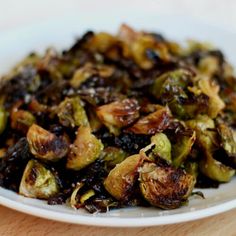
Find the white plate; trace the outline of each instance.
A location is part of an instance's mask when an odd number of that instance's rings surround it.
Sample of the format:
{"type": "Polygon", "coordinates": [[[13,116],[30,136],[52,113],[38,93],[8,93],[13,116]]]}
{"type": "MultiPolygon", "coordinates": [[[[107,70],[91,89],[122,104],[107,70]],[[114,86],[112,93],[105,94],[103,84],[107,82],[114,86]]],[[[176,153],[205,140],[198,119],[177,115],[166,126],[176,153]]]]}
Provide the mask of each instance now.
{"type": "MultiPolygon", "coordinates": [[[[65,48],[71,45],[75,37],[88,29],[115,31],[120,23],[125,22],[130,24],[138,28],[148,29],[164,33],[167,37],[181,41],[187,38],[191,38],[210,41],[223,49],[230,61],[236,65],[236,34],[208,25],[197,22],[192,19],[178,16],[167,16],[147,15],[141,18],[135,14],[117,17],[113,17],[112,12],[108,12],[105,18],[101,16],[94,21],[90,14],[81,12],[77,16],[65,18],[30,26],[5,33],[0,33],[0,73],[5,72],[31,50],[42,51],[48,46],[54,45],[58,48],[65,48]]],[[[5,189],[0,188],[0,204],[22,212],[49,219],[71,223],[91,225],[125,227],[150,226],[175,223],[193,220],[209,216],[229,210],[236,207],[236,178],[229,183],[221,185],[219,189],[210,189],[202,191],[207,199],[191,198],[188,205],[175,210],[171,210],[165,211],[154,208],[129,208],[117,210],[113,210],[107,213],[91,215],[83,210],[74,210],[66,206],[49,206],[43,201],[25,198],[5,189]]]]}

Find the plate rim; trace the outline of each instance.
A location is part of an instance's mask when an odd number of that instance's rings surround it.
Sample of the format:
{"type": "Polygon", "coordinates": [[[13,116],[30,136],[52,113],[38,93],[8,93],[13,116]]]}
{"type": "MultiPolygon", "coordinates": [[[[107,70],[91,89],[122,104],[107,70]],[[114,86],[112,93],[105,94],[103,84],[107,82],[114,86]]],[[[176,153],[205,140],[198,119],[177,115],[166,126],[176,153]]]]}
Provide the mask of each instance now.
{"type": "MultiPolygon", "coordinates": [[[[201,219],[222,213],[236,208],[236,199],[230,200],[226,202],[213,206],[208,207],[204,209],[195,210],[182,213],[178,214],[159,216],[147,217],[140,217],[136,218],[132,217],[127,217],[123,218],[117,217],[108,217],[110,218],[100,217],[95,214],[87,215],[89,216],[77,215],[73,215],[68,213],[53,211],[38,207],[34,206],[28,205],[24,203],[12,200],[0,195],[0,205],[1,205],[16,211],[45,219],[52,220],[60,222],[67,223],[82,225],[98,226],[109,227],[138,227],[153,226],[168,225],[178,223],[182,223],[196,220],[201,219]],[[93,220],[91,223],[91,218],[93,220]]],[[[11,191],[0,187],[0,190],[3,189],[10,192],[11,191]]]]}

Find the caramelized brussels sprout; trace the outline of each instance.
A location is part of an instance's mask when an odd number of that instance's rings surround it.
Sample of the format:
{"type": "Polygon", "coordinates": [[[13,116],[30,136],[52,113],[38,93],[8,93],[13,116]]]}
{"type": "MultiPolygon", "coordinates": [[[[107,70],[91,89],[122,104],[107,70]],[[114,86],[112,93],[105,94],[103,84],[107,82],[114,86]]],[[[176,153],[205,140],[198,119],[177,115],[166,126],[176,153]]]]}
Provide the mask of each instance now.
{"type": "Polygon", "coordinates": [[[134,125],[127,129],[130,132],[132,132],[136,134],[155,134],[155,133],[164,131],[168,126],[170,122],[171,116],[169,110],[165,107],[160,107],[158,110],[144,117],[139,119],[134,125]]]}
{"type": "Polygon", "coordinates": [[[0,107],[0,135],[2,134],[5,129],[7,124],[7,120],[8,116],[7,115],[7,111],[2,107],[0,107]]]}
{"type": "Polygon", "coordinates": [[[36,120],[34,116],[28,111],[23,110],[13,109],[10,116],[11,120],[11,127],[14,129],[21,131],[23,133],[27,133],[28,130],[30,126],[36,122],[36,120]]]}
{"type": "Polygon", "coordinates": [[[183,164],[187,157],[191,151],[192,147],[195,142],[196,138],[196,132],[194,131],[187,135],[180,135],[179,139],[177,141],[172,147],[172,157],[174,166],[178,167],[182,164],[183,164]]]}
{"type": "Polygon", "coordinates": [[[107,191],[115,198],[118,200],[125,201],[123,202],[128,201],[132,193],[134,186],[135,183],[138,179],[138,170],[141,165],[143,161],[143,157],[141,155],[137,154],[126,158],[126,159],[119,164],[113,169],[112,169],[107,177],[104,182],[104,186],[107,191]]]}
{"type": "Polygon", "coordinates": [[[71,145],[69,154],[68,155],[66,167],[69,169],[78,170],[82,169],[90,164],[96,160],[100,155],[103,149],[103,145],[101,141],[94,136],[91,132],[90,128],[88,127],[81,126],[78,130],[77,134],[76,139],[72,145],[71,145]]]}
{"type": "Polygon", "coordinates": [[[162,165],[163,164],[156,164],[153,162],[145,162],[139,170],[140,188],[142,193],[144,197],[151,205],[165,209],[174,209],[179,207],[185,202],[186,202],[193,189],[195,182],[195,178],[181,169],[176,169],[166,164],[162,165]]]}
{"type": "Polygon", "coordinates": [[[235,174],[235,170],[229,167],[214,159],[213,156],[214,145],[212,141],[212,137],[208,134],[209,135],[203,135],[203,133],[200,137],[200,142],[203,149],[205,155],[204,159],[201,160],[199,166],[202,173],[208,177],[219,182],[228,182],[235,174]]]}
{"type": "Polygon", "coordinates": [[[50,197],[54,196],[59,191],[59,187],[58,185],[55,177],[50,170],[46,169],[42,164],[35,160],[30,160],[27,165],[24,171],[22,179],[20,184],[19,191],[20,194],[26,197],[43,199],[47,199],[50,197]]]}
{"type": "Polygon", "coordinates": [[[219,95],[219,91],[220,87],[213,81],[208,78],[202,78],[201,80],[200,78],[198,85],[202,92],[208,96],[209,97],[209,101],[208,114],[211,118],[216,118],[217,115],[224,109],[225,105],[225,104],[219,95]]]}
{"type": "Polygon", "coordinates": [[[153,150],[152,151],[154,154],[155,155],[160,157],[166,160],[166,161],[171,163],[172,162],[171,155],[171,144],[167,136],[163,133],[158,133],[151,137],[151,143],[155,144],[155,146],[153,150]]]}
{"type": "Polygon", "coordinates": [[[115,167],[117,163],[118,164],[121,163],[128,155],[127,153],[120,148],[107,146],[103,151],[101,155],[101,159],[105,161],[106,163],[106,167],[111,168],[115,167]]]}
{"type": "Polygon", "coordinates": [[[129,125],[133,123],[139,116],[139,110],[140,108],[138,104],[137,100],[133,99],[124,99],[126,100],[118,101],[105,105],[101,106],[97,108],[97,114],[102,123],[108,128],[110,132],[116,134],[116,136],[119,132],[119,128],[121,128],[129,125]]]}
{"type": "Polygon", "coordinates": [[[57,111],[57,114],[59,118],[59,122],[64,126],[69,127],[73,127],[82,125],[84,126],[88,125],[88,119],[85,111],[81,103],[81,101],[79,97],[75,97],[73,98],[66,98],[63,102],[59,104],[57,111]]]}
{"type": "Polygon", "coordinates": [[[178,69],[178,70],[167,72],[156,78],[156,79],[151,87],[150,91],[153,96],[158,99],[162,99],[164,102],[168,102],[172,100],[174,96],[185,98],[187,97],[186,92],[185,94],[184,89],[188,84],[190,82],[191,82],[192,73],[190,71],[182,69],[178,69]]]}
{"type": "Polygon", "coordinates": [[[67,140],[62,136],[63,137],[58,137],[54,134],[50,132],[35,124],[33,124],[29,129],[27,135],[27,140],[29,144],[31,153],[37,158],[38,158],[45,161],[57,161],[65,156],[68,152],[69,145],[67,140]]]}
{"type": "Polygon", "coordinates": [[[221,142],[221,144],[223,148],[234,163],[236,166],[236,134],[234,130],[226,125],[227,124],[222,123],[217,126],[217,129],[220,136],[221,142]]]}
{"type": "Polygon", "coordinates": [[[210,119],[207,115],[204,116],[198,116],[195,120],[191,120],[185,123],[189,126],[189,127],[196,131],[196,140],[204,155],[201,160],[199,166],[200,169],[203,174],[212,179],[221,182],[227,182],[234,176],[235,172],[232,168],[229,167],[214,159],[213,155],[215,150],[217,149],[218,142],[217,141],[217,133],[214,131],[210,131],[215,128],[214,120],[210,119]]]}

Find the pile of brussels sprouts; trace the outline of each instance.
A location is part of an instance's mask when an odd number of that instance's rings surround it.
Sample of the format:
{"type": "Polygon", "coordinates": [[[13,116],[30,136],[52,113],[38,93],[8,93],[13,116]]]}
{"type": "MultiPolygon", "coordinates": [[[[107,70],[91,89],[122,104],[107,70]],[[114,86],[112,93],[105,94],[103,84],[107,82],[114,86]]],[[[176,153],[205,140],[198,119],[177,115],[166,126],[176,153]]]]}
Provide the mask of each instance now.
{"type": "Polygon", "coordinates": [[[116,36],[104,32],[96,33],[90,31],[77,40],[70,49],[60,52],[50,47],[43,56],[32,52],[0,80],[0,186],[14,191],[26,197],[48,200],[48,204],[68,204],[74,208],[83,208],[91,212],[105,212],[110,209],[131,206],[153,206],[164,209],[174,209],[186,204],[195,187],[216,187],[221,183],[229,182],[235,176],[236,162],[236,78],[230,65],[220,51],[207,44],[191,41],[184,47],[175,42],[168,40],[160,34],[134,30],[126,25],[122,25],[116,36]]]}

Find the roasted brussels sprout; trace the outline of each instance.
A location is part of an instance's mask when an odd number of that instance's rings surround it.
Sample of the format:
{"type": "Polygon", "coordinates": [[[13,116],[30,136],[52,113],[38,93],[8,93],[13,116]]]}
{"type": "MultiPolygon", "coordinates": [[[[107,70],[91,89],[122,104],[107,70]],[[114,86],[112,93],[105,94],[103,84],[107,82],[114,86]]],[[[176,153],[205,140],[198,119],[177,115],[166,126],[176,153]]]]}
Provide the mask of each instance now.
{"type": "Polygon", "coordinates": [[[213,81],[208,78],[201,78],[199,81],[198,85],[202,92],[208,96],[209,97],[209,101],[208,114],[211,118],[216,118],[217,115],[224,109],[225,105],[225,104],[219,95],[219,86],[213,81]]]}
{"type": "Polygon", "coordinates": [[[118,200],[125,201],[123,202],[128,201],[133,192],[132,192],[136,181],[138,180],[138,170],[141,165],[143,161],[143,157],[141,155],[137,154],[126,158],[126,159],[119,164],[113,169],[112,169],[107,177],[104,182],[104,186],[107,191],[115,198],[118,200]]]}
{"type": "Polygon", "coordinates": [[[195,182],[195,178],[181,169],[176,169],[166,164],[160,164],[152,162],[145,162],[139,170],[140,188],[142,193],[144,197],[151,205],[165,209],[174,209],[179,207],[185,202],[186,202],[193,189],[195,182]]]}
{"type": "Polygon", "coordinates": [[[27,133],[28,130],[30,126],[36,122],[36,120],[34,116],[28,111],[23,110],[19,109],[14,110],[14,108],[11,113],[11,127],[14,129],[21,131],[23,133],[27,133]]]}
{"type": "Polygon", "coordinates": [[[226,162],[227,163],[235,169],[236,169],[236,134],[234,130],[223,123],[222,123],[217,126],[217,128],[221,141],[221,145],[227,154],[228,158],[227,156],[228,161],[225,160],[226,162]]]}
{"type": "Polygon", "coordinates": [[[69,145],[67,139],[62,136],[58,137],[54,134],[50,132],[35,124],[33,124],[29,129],[27,135],[27,140],[29,144],[31,153],[37,158],[38,158],[45,161],[57,161],[62,158],[68,153],[69,145]]]}
{"type": "Polygon", "coordinates": [[[7,120],[8,116],[7,115],[7,111],[2,107],[0,107],[0,135],[2,134],[5,129],[7,124],[7,120]]]}
{"type": "Polygon", "coordinates": [[[19,193],[24,196],[32,198],[47,199],[50,197],[54,196],[59,191],[59,187],[58,185],[55,177],[50,170],[46,169],[42,164],[35,160],[30,160],[27,165],[23,174],[19,189],[19,193]]]}
{"type": "Polygon", "coordinates": [[[119,128],[121,128],[129,125],[133,123],[139,116],[139,110],[140,108],[138,104],[137,100],[133,99],[124,99],[126,100],[118,101],[105,105],[101,106],[97,108],[97,114],[102,123],[108,128],[111,133],[118,134],[119,132],[119,128]]]}
{"type": "Polygon", "coordinates": [[[195,120],[191,120],[185,123],[189,126],[189,127],[196,131],[196,141],[201,149],[204,155],[201,160],[199,164],[199,167],[202,173],[208,177],[214,180],[221,182],[227,182],[234,176],[235,172],[232,168],[231,168],[214,159],[213,155],[215,150],[217,149],[218,142],[217,141],[217,135],[216,131],[212,131],[210,130],[215,129],[215,126],[214,121],[207,116],[206,115],[204,116],[198,116],[195,120]]]}
{"type": "Polygon", "coordinates": [[[184,163],[184,162],[191,151],[192,147],[195,142],[196,138],[196,132],[194,131],[188,134],[184,135],[184,134],[178,136],[180,136],[176,143],[172,146],[172,153],[173,165],[177,167],[184,163]]]}
{"type": "Polygon", "coordinates": [[[76,139],[72,145],[71,144],[70,150],[68,155],[66,167],[69,169],[78,170],[82,169],[90,164],[96,160],[100,155],[103,149],[103,145],[101,141],[94,136],[91,132],[90,128],[88,127],[81,126],[78,130],[77,134],[76,139]]]}
{"type": "Polygon", "coordinates": [[[171,154],[171,144],[167,136],[163,133],[158,133],[151,137],[151,143],[155,144],[155,146],[153,150],[152,151],[154,154],[155,155],[164,159],[168,162],[172,163],[171,154]]]}
{"type": "Polygon", "coordinates": [[[155,133],[164,131],[168,126],[170,122],[171,116],[169,111],[168,108],[159,106],[161,107],[156,111],[144,117],[139,119],[134,125],[127,129],[130,132],[137,134],[155,134],[155,133]]]}
{"type": "Polygon", "coordinates": [[[76,97],[72,98],[66,98],[63,102],[59,104],[57,111],[57,114],[59,118],[59,122],[64,126],[69,127],[73,127],[82,125],[84,126],[88,125],[88,119],[85,111],[83,107],[82,106],[81,101],[79,97],[76,97]]]}

